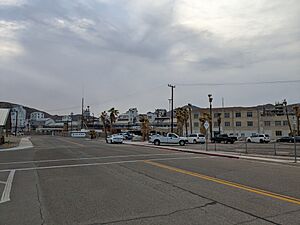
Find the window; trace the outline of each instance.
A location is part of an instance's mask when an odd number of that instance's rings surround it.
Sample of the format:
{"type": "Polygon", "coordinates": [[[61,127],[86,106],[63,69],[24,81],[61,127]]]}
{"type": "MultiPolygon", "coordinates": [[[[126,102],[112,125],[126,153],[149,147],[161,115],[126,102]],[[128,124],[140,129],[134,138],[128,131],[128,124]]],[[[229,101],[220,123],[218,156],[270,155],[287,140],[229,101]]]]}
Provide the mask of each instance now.
{"type": "Polygon", "coordinates": [[[225,127],[230,127],[230,122],[225,122],[225,127]]]}
{"type": "Polygon", "coordinates": [[[236,112],[235,115],[236,118],[240,118],[241,116],[241,112],[236,112]]]}
{"type": "Polygon", "coordinates": [[[281,121],[275,121],[275,126],[281,126],[281,121]]]}
{"type": "Polygon", "coordinates": [[[218,122],[214,122],[214,127],[218,127],[218,125],[219,127],[218,122]]]}
{"type": "Polygon", "coordinates": [[[230,113],[226,112],[228,113],[224,113],[224,117],[226,118],[230,118],[230,113]]]}
{"type": "Polygon", "coordinates": [[[241,133],[241,137],[245,137],[245,133],[241,133]]]}
{"type": "Polygon", "coordinates": [[[247,125],[248,127],[252,127],[253,125],[253,121],[247,121],[247,125]]]}
{"type": "Polygon", "coordinates": [[[236,127],[241,127],[241,122],[239,121],[236,122],[236,127]]]}
{"type": "Polygon", "coordinates": [[[194,114],[194,119],[198,119],[199,118],[199,114],[197,113],[194,114]]]}
{"type": "Polygon", "coordinates": [[[219,112],[215,113],[214,114],[214,118],[218,118],[220,114],[221,117],[221,113],[217,113],[219,112]]]}
{"type": "Polygon", "coordinates": [[[247,117],[252,117],[253,115],[253,113],[251,112],[247,112],[247,117]]]}
{"type": "Polygon", "coordinates": [[[288,121],[283,121],[283,126],[288,126],[288,121]]]}
{"type": "Polygon", "coordinates": [[[269,121],[264,121],[264,125],[266,126],[270,126],[271,124],[271,122],[269,121]]]}
{"type": "Polygon", "coordinates": [[[199,122],[194,122],[194,127],[199,127],[199,122]]]}
{"type": "Polygon", "coordinates": [[[275,131],[275,135],[278,136],[282,136],[282,131],[275,131]]]}

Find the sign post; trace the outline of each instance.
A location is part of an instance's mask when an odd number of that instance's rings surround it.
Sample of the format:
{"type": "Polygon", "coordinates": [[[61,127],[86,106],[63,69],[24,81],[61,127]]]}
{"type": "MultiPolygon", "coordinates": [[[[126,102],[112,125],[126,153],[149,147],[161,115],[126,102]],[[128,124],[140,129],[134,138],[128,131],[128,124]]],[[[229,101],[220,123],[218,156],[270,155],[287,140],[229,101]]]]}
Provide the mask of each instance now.
{"type": "Polygon", "coordinates": [[[206,121],[205,120],[204,127],[206,130],[206,151],[208,151],[208,133],[209,123],[210,122],[206,121]]]}

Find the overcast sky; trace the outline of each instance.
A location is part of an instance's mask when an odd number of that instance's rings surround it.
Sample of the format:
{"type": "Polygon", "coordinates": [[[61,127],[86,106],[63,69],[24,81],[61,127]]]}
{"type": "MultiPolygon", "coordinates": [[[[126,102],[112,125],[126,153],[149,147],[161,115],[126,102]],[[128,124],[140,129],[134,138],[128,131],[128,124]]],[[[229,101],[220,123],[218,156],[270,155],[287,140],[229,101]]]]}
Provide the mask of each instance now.
{"type": "Polygon", "coordinates": [[[283,100],[285,98],[291,103],[300,102],[300,82],[247,85],[204,86],[182,84],[266,82],[293,80],[300,80],[300,0],[292,0],[142,0],[0,0],[0,101],[10,101],[49,111],[51,113],[67,114],[71,112],[80,112],[81,98],[84,94],[86,104],[90,106],[95,114],[114,106],[122,112],[131,107],[136,107],[143,113],[159,108],[169,108],[168,101],[171,95],[167,83],[176,84],[175,93],[175,106],[191,103],[205,108],[208,104],[207,94],[211,93],[214,97],[213,106],[221,106],[223,96],[226,106],[250,106],[283,100]]]}

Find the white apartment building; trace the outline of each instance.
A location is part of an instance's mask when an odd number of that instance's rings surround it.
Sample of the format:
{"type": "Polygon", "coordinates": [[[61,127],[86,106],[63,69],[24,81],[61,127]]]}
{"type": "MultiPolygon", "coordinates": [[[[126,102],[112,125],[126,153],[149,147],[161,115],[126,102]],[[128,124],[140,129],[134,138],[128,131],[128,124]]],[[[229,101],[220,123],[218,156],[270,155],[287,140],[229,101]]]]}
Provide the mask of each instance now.
{"type": "Polygon", "coordinates": [[[44,113],[40,112],[32,112],[30,115],[30,120],[33,121],[39,120],[44,118],[45,117],[44,113]]]}

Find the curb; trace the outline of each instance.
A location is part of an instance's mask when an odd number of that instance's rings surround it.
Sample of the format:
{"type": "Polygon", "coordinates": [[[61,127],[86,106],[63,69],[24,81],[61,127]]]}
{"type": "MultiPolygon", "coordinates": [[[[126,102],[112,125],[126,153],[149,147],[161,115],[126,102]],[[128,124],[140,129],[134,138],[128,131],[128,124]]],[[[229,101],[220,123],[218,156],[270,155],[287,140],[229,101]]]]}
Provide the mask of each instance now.
{"type": "Polygon", "coordinates": [[[176,151],[181,152],[191,153],[198,154],[208,155],[212,156],[216,156],[235,159],[240,159],[240,156],[229,155],[217,153],[206,152],[202,152],[190,150],[174,148],[175,147],[159,146],[151,146],[147,145],[137,144],[128,143],[124,142],[124,144],[128,144],[128,145],[144,147],[151,148],[156,148],[166,150],[176,151]]]}
{"type": "Polygon", "coordinates": [[[152,148],[156,148],[160,149],[176,151],[190,153],[207,155],[214,156],[229,158],[234,159],[254,160],[259,161],[273,163],[280,163],[289,164],[293,163],[295,165],[299,164],[299,160],[297,164],[292,160],[282,159],[264,158],[253,156],[246,156],[242,155],[238,156],[226,154],[218,153],[207,152],[201,151],[202,152],[191,150],[181,149],[165,146],[167,147],[161,146],[154,146],[139,144],[133,144],[128,142],[124,142],[124,144],[128,144],[128,145],[144,147],[152,148]]]}
{"type": "Polygon", "coordinates": [[[29,137],[25,137],[21,139],[18,147],[8,148],[4,149],[0,149],[0,152],[14,151],[28,149],[33,148],[33,144],[32,143],[29,139],[31,138],[29,137]]]}

